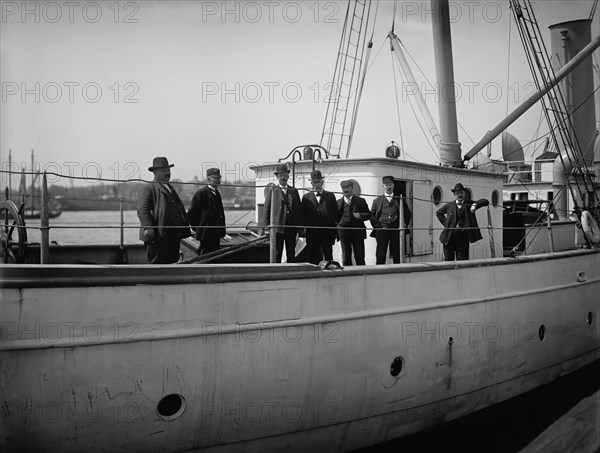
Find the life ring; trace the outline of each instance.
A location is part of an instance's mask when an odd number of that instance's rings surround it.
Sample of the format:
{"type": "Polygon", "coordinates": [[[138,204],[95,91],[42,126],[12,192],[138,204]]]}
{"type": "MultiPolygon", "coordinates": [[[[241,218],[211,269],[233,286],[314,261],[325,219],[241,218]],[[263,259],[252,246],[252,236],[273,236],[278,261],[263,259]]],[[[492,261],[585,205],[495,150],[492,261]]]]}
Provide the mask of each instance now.
{"type": "Polygon", "coordinates": [[[581,216],[581,223],[583,231],[589,241],[594,245],[599,244],[600,242],[600,229],[597,224],[595,220],[589,211],[582,211],[581,216]]]}

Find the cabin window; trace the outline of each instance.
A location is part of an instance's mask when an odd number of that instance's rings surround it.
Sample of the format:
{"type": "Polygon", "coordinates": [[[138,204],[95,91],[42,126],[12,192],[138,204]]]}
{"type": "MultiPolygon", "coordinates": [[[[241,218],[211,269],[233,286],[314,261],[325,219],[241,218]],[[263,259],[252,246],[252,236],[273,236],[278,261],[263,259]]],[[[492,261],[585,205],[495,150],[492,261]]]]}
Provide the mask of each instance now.
{"type": "Polygon", "coordinates": [[[494,190],[492,193],[492,203],[493,207],[497,207],[498,205],[499,198],[499,194],[497,190],[494,190]]]}
{"type": "Polygon", "coordinates": [[[436,186],[433,190],[433,201],[435,206],[439,205],[442,199],[442,190],[440,186],[436,186]]]}

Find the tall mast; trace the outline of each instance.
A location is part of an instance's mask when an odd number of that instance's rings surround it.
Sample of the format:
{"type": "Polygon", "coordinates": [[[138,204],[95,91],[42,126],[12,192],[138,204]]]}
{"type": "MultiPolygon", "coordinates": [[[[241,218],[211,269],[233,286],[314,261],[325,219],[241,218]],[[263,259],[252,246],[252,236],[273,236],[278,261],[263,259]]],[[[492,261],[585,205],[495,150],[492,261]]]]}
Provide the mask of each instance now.
{"type": "Polygon", "coordinates": [[[449,8],[449,0],[431,0],[433,37],[439,100],[440,133],[441,137],[439,145],[441,161],[443,165],[458,167],[462,167],[461,149],[458,139],[455,86],[453,72],[453,63],[449,8]]]}

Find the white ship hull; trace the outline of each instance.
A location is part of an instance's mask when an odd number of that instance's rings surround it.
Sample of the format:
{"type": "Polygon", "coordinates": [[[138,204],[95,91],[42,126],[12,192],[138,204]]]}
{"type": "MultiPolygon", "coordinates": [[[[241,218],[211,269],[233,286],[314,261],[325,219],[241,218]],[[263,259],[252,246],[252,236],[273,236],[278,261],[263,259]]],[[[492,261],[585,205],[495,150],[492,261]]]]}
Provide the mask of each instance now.
{"type": "Polygon", "coordinates": [[[135,452],[216,451],[345,451],[403,436],[519,395],[600,358],[599,310],[600,263],[598,251],[580,251],[456,263],[434,263],[376,266],[327,271],[308,265],[163,266],[8,266],[3,269],[1,379],[2,418],[1,451],[93,452],[98,451],[135,452]]]}

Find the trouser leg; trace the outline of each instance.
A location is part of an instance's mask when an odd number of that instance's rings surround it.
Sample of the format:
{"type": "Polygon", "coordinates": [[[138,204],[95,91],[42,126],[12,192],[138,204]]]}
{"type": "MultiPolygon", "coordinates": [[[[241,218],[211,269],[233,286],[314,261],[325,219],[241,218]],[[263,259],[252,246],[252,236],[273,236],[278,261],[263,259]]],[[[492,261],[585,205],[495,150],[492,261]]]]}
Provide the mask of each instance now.
{"type": "Polygon", "coordinates": [[[376,233],[376,240],[377,244],[376,251],[376,264],[385,264],[387,259],[388,248],[389,240],[389,236],[386,230],[378,230],[376,233]]]}
{"type": "Polygon", "coordinates": [[[390,249],[393,260],[393,263],[400,263],[400,249],[399,230],[390,230],[388,234],[390,239],[390,249]]]}
{"type": "Polygon", "coordinates": [[[283,235],[284,237],[287,260],[288,264],[289,263],[295,262],[295,254],[296,238],[297,234],[295,229],[285,227],[283,235]]]}
{"type": "Polygon", "coordinates": [[[352,242],[352,246],[354,250],[354,256],[356,265],[365,265],[365,249],[364,240],[360,237],[356,237],[352,242]]]}

